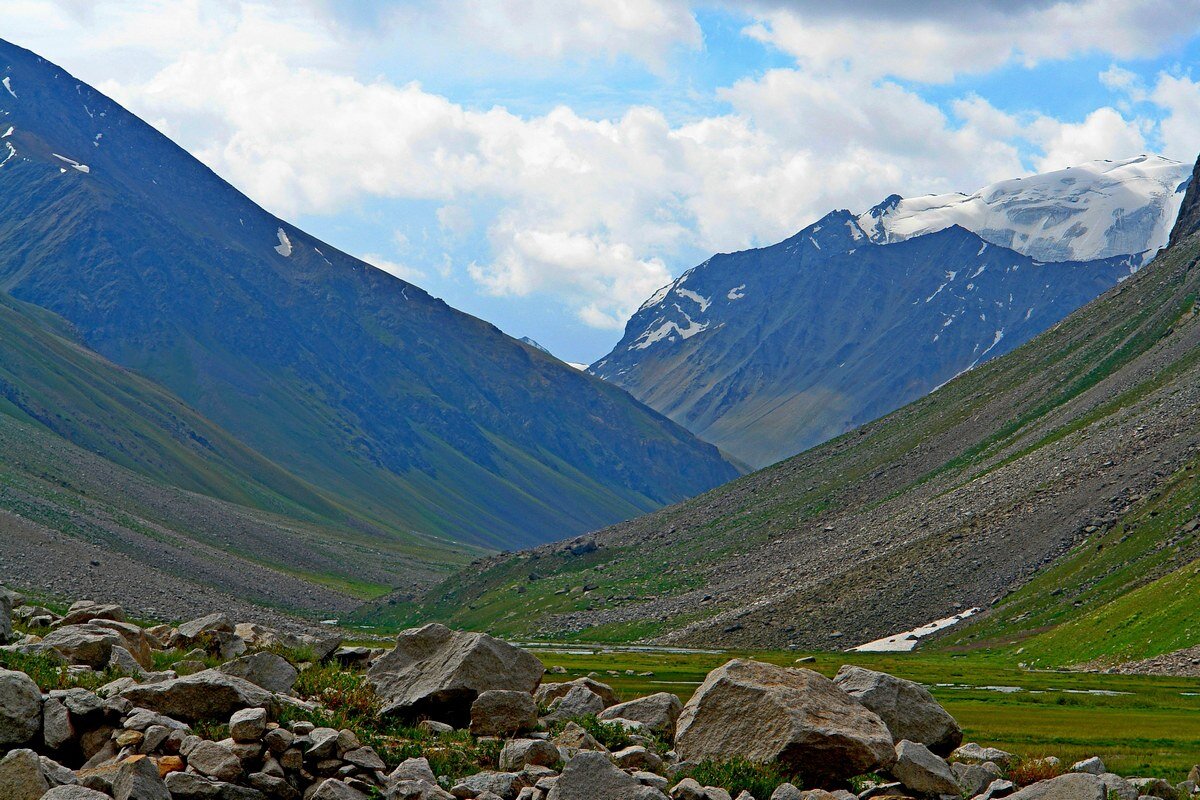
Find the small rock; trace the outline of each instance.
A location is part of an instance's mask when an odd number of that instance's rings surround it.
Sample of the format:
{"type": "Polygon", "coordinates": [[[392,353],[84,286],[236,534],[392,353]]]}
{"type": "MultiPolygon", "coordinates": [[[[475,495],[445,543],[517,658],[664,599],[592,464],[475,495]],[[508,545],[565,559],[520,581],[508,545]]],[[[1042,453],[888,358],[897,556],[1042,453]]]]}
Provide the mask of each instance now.
{"type": "Polygon", "coordinates": [[[1104,763],[1099,757],[1093,757],[1076,762],[1070,769],[1071,772],[1084,773],[1095,775],[1100,775],[1108,772],[1104,763]]]}
{"type": "Polygon", "coordinates": [[[265,708],[249,708],[236,711],[229,720],[229,729],[231,738],[237,743],[259,742],[267,731],[267,713],[265,708]]]}
{"type": "Polygon", "coordinates": [[[187,763],[190,768],[204,775],[223,781],[230,781],[235,780],[241,776],[243,772],[241,761],[235,756],[231,750],[216,742],[205,740],[201,740],[187,755],[187,763]]]}
{"type": "Polygon", "coordinates": [[[171,800],[170,794],[159,772],[158,768],[151,759],[142,755],[136,755],[122,761],[112,783],[114,800],[171,800]]]}
{"type": "Polygon", "coordinates": [[[961,790],[948,763],[929,750],[925,745],[903,739],[896,747],[896,762],[891,768],[891,773],[907,788],[920,794],[941,795],[945,794],[957,795],[961,790]]]}

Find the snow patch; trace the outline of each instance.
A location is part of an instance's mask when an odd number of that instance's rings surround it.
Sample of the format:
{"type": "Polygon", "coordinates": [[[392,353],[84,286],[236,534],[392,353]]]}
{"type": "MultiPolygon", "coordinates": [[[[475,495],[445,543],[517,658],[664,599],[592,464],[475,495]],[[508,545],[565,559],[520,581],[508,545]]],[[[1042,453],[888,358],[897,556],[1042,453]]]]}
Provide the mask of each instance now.
{"type": "Polygon", "coordinates": [[[0,161],[0,167],[4,166],[12,157],[16,155],[16,151],[11,142],[5,142],[6,147],[8,152],[2,161],[0,161]]]}
{"type": "Polygon", "coordinates": [[[984,356],[998,345],[1004,337],[1004,329],[1000,329],[995,332],[993,342],[981,353],[981,358],[984,356]]]}
{"type": "Polygon", "coordinates": [[[676,333],[680,338],[685,340],[707,329],[709,323],[695,322],[685,312],[683,316],[688,321],[686,326],[680,327],[675,321],[667,321],[657,328],[645,332],[631,345],[629,349],[645,349],[656,343],[665,339],[672,340],[676,333]]]}
{"type": "Polygon", "coordinates": [[[711,299],[704,297],[693,291],[681,288],[676,286],[675,293],[691,300],[699,305],[701,313],[705,312],[711,303],[711,299]]]}
{"type": "Polygon", "coordinates": [[[280,227],[277,232],[279,243],[273,248],[276,252],[285,257],[289,257],[292,252],[292,245],[285,231],[280,227]]]}
{"type": "Polygon", "coordinates": [[[14,131],[14,126],[9,126],[7,130],[0,136],[0,138],[6,138],[12,135],[14,131]]]}
{"type": "Polygon", "coordinates": [[[820,250],[821,248],[818,242],[814,238],[810,236],[809,239],[810,243],[817,249],[820,250]]]}
{"type": "Polygon", "coordinates": [[[746,283],[730,289],[726,296],[728,300],[737,300],[745,297],[744,291],[746,283]]]}
{"type": "Polygon", "coordinates": [[[53,156],[66,163],[78,171],[84,173],[90,173],[90,168],[88,165],[79,163],[73,159],[67,157],[56,153],[52,153],[53,156]]]}
{"type": "Polygon", "coordinates": [[[863,652],[905,652],[912,651],[920,639],[950,627],[980,612],[980,608],[972,608],[964,612],[950,617],[933,621],[924,626],[881,639],[865,643],[853,648],[852,651],[863,652]]]}
{"type": "Polygon", "coordinates": [[[0,82],[12,97],[16,99],[17,95],[13,89],[11,83],[11,76],[5,76],[0,82]]]}

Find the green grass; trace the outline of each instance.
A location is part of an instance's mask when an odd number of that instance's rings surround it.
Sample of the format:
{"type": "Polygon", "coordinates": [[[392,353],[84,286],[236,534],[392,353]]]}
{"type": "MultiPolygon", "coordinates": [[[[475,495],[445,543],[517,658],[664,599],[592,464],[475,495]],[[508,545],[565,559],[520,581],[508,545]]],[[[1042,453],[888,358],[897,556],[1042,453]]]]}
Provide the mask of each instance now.
{"type": "MultiPolygon", "coordinates": [[[[1021,669],[1000,656],[977,653],[963,654],[941,653],[883,654],[815,653],[816,663],[799,665],[833,676],[841,664],[854,664],[895,674],[925,684],[962,726],[967,740],[998,747],[1028,758],[1056,755],[1067,763],[1099,754],[1111,769],[1122,774],[1183,780],[1200,755],[1200,679],[1154,677],[1021,669]],[[1023,691],[1008,693],[985,687],[1015,687],[1023,691]],[[1112,695],[1082,694],[1087,690],[1117,693],[1112,695]]],[[[567,675],[547,675],[547,680],[567,680],[591,673],[615,688],[623,700],[660,691],[671,691],[686,701],[709,671],[734,657],[749,657],[791,667],[801,652],[705,653],[635,652],[597,648],[593,653],[535,651],[548,666],[561,665],[569,671],[567,675]]]]}

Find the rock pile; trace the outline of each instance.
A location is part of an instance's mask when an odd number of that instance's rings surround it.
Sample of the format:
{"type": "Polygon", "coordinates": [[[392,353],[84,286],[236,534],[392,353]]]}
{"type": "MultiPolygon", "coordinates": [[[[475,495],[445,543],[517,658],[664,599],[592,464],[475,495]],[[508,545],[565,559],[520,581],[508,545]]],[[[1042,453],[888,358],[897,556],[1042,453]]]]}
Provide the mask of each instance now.
{"type": "Polygon", "coordinates": [[[1053,758],[1040,764],[1042,774],[1064,774],[1026,786],[1018,785],[1017,757],[995,748],[963,743],[959,726],[922,686],[882,673],[845,666],[832,681],[816,672],[739,659],[715,669],[685,704],[668,692],[622,701],[611,687],[589,676],[541,686],[543,667],[530,653],[491,637],[429,625],[400,633],[394,649],[343,648],[331,637],[301,637],[213,614],[173,627],[142,628],[127,621],[118,606],[79,602],[61,616],[43,608],[12,603],[0,592],[3,663],[34,663],[44,684],[48,670],[62,687],[44,691],[27,672],[0,668],[0,800],[630,800],[756,800],[749,792],[704,785],[691,776],[703,763],[743,759],[795,777],[757,800],[857,800],[958,797],[979,800],[1186,800],[1196,794],[1200,768],[1178,787],[1159,779],[1127,779],[1109,772],[1100,759],[1087,759],[1064,771],[1053,758]],[[349,681],[346,695],[324,690],[297,697],[297,678],[312,668],[349,681]],[[327,726],[334,705],[365,703],[374,725],[368,730],[327,726]],[[458,762],[469,743],[482,746],[473,770],[458,762]],[[402,731],[420,731],[420,738],[402,739],[402,731]]]}

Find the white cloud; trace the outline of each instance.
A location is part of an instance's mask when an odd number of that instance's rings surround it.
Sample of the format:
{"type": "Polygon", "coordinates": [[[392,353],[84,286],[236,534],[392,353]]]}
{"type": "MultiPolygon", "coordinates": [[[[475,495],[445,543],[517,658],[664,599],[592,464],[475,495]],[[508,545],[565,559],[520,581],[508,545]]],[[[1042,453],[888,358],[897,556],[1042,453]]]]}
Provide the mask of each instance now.
{"type": "Polygon", "coordinates": [[[1200,150],[1200,83],[1185,76],[1161,74],[1151,94],[1152,101],[1167,111],[1167,116],[1159,125],[1164,154],[1180,160],[1193,161],[1200,150]]]}
{"type": "Polygon", "coordinates": [[[1139,122],[1127,120],[1113,108],[1105,107],[1093,111],[1081,123],[1064,123],[1044,117],[1034,122],[1030,127],[1031,134],[1041,145],[1044,155],[1037,160],[1037,170],[1041,172],[1055,170],[1090,160],[1127,156],[1143,153],[1148,148],[1139,122]]]}
{"type": "Polygon", "coordinates": [[[763,20],[749,26],[748,33],[793,55],[805,69],[821,73],[845,68],[869,77],[889,76],[925,82],[946,82],[961,74],[985,72],[1011,62],[1028,65],[1090,53],[1105,53],[1124,59],[1155,55],[1200,31],[1200,5],[1169,0],[1060,0],[1053,2],[868,3],[848,5],[799,0],[786,3],[763,3],[763,20]]]}
{"type": "Polygon", "coordinates": [[[428,278],[428,274],[417,268],[385,258],[381,255],[373,253],[367,253],[360,258],[364,261],[381,270],[410,283],[417,283],[428,278]]]}

